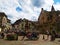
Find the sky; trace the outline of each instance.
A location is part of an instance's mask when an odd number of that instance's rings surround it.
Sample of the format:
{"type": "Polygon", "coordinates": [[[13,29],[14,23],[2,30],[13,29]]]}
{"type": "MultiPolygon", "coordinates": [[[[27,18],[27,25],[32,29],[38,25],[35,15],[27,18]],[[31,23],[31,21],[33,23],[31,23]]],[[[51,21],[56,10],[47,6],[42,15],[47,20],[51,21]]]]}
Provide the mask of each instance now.
{"type": "Polygon", "coordinates": [[[13,23],[17,20],[21,18],[24,19],[25,18],[32,21],[37,21],[41,11],[41,7],[42,8],[45,10],[50,11],[51,9],[52,4],[53,5],[55,9],[56,10],[60,10],[60,0],[0,0],[0,12],[3,12],[9,17],[7,18],[11,20],[11,23],[13,23]]]}

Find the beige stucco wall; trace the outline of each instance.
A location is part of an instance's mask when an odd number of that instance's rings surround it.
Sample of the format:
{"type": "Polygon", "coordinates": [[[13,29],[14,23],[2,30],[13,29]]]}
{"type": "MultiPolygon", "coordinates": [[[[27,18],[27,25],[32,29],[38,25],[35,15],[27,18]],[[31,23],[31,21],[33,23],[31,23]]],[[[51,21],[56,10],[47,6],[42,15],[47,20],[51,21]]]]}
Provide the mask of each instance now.
{"type": "Polygon", "coordinates": [[[7,18],[4,16],[2,20],[2,25],[6,25],[7,21],[7,18]]]}

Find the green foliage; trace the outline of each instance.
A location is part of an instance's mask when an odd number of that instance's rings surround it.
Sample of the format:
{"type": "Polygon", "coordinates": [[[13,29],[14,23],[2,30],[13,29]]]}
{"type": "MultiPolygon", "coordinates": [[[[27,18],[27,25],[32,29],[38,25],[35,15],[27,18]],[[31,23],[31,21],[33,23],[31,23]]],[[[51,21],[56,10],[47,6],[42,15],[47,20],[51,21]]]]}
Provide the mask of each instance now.
{"type": "Polygon", "coordinates": [[[16,34],[12,35],[7,35],[7,40],[18,40],[18,35],[16,34]]]}

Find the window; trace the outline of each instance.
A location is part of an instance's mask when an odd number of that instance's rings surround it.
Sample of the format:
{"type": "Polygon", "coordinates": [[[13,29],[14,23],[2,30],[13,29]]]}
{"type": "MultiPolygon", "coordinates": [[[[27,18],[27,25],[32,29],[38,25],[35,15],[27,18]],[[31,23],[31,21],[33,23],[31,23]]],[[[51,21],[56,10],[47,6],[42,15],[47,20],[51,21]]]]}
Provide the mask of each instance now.
{"type": "Polygon", "coordinates": [[[48,20],[52,20],[52,15],[49,15],[48,18],[48,20]]]}
{"type": "Polygon", "coordinates": [[[59,16],[60,18],[60,13],[59,16]]]}

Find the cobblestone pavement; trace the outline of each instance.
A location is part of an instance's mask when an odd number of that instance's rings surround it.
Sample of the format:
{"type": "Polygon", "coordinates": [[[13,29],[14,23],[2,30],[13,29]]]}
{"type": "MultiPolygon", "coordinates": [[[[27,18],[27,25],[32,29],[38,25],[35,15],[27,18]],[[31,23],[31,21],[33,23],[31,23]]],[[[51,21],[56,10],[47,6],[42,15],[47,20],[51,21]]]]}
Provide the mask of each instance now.
{"type": "MultiPolygon", "coordinates": [[[[19,37],[18,41],[9,41],[2,39],[0,39],[0,45],[60,45],[60,40],[59,42],[60,39],[56,39],[55,41],[50,41],[50,39],[48,40],[42,40],[42,36],[41,34],[39,40],[35,41],[26,40],[28,41],[25,40],[21,41],[21,38],[23,37],[19,37]]],[[[45,35],[45,37],[46,37],[46,36],[45,35]]],[[[25,39],[26,39],[26,38],[25,37],[25,39]]]]}

